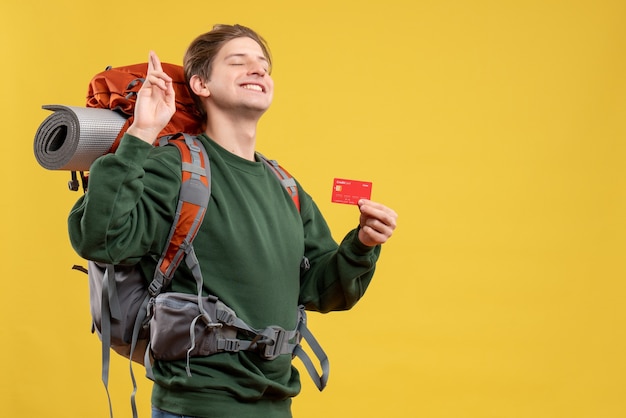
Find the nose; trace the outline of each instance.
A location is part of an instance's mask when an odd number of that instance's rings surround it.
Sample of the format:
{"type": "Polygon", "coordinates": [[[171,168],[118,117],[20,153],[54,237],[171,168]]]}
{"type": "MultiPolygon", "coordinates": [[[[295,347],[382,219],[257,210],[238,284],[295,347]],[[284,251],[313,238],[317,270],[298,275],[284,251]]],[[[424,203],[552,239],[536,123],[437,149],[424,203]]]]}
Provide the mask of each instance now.
{"type": "Polygon", "coordinates": [[[268,72],[263,62],[252,62],[249,67],[249,74],[254,75],[258,75],[262,77],[266,75],[268,72]]]}

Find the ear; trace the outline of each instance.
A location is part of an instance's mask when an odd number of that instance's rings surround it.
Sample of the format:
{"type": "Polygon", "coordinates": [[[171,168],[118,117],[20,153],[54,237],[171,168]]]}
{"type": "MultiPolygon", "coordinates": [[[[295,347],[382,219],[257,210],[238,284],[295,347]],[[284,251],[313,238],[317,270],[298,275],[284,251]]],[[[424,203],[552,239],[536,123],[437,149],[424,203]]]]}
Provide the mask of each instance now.
{"type": "Polygon", "coordinates": [[[195,94],[200,97],[206,97],[210,96],[210,92],[206,83],[197,75],[193,75],[189,81],[190,87],[195,94]]]}

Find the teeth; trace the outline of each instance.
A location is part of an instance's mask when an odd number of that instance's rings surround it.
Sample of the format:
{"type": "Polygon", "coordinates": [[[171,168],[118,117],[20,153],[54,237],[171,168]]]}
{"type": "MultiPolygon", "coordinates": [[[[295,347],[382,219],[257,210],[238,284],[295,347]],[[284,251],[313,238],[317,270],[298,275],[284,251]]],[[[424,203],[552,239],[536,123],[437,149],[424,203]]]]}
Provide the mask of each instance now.
{"type": "Polygon", "coordinates": [[[258,85],[247,84],[242,86],[243,88],[257,91],[262,92],[262,87],[258,85]]]}

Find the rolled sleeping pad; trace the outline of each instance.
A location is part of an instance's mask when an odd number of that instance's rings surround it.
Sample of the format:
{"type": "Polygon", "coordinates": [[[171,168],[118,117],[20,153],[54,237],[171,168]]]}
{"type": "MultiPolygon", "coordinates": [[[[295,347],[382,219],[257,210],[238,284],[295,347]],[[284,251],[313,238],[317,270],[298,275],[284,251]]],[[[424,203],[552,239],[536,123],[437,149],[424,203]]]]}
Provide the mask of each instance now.
{"type": "Polygon", "coordinates": [[[63,105],[44,105],[43,109],[54,111],[42,123],[37,130],[34,141],[34,151],[36,159],[41,166],[50,170],[87,171],[95,159],[109,152],[127,119],[114,111],[107,109],[67,106],[63,105]]]}

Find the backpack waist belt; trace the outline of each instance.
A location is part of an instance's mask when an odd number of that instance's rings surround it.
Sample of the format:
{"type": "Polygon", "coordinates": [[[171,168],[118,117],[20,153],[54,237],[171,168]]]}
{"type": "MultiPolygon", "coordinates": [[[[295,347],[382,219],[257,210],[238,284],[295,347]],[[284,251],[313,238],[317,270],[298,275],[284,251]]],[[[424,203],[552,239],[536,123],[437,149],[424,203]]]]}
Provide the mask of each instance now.
{"type": "Polygon", "coordinates": [[[272,360],[283,354],[289,354],[300,358],[317,387],[322,390],[327,383],[329,368],[328,358],[308,329],[306,323],[306,314],[303,306],[298,307],[298,321],[295,329],[289,330],[273,325],[260,330],[252,328],[237,316],[234,311],[214,296],[202,297],[200,307],[197,295],[172,292],[158,294],[150,303],[150,347],[152,355],[155,359],[168,361],[186,359],[187,374],[191,376],[189,363],[191,357],[206,356],[222,352],[254,351],[263,359],[272,360]],[[322,373],[318,374],[310,359],[299,344],[302,339],[306,340],[319,361],[322,373]]]}

